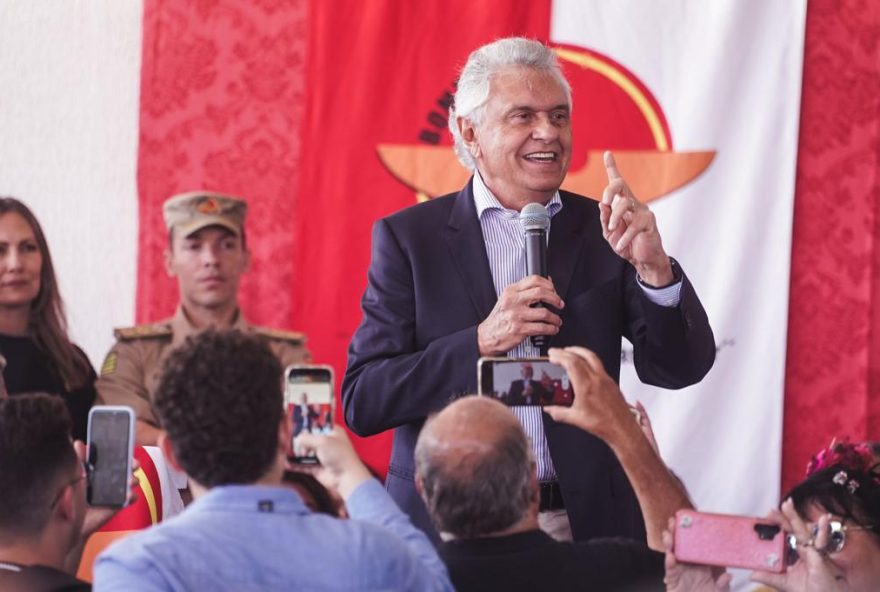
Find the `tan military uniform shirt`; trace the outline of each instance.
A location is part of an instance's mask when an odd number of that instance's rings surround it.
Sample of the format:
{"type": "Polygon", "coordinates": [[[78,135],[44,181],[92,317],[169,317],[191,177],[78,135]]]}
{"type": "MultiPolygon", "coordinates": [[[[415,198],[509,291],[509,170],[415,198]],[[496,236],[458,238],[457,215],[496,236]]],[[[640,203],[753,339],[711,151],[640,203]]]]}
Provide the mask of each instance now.
{"type": "MultiPolygon", "coordinates": [[[[137,418],[153,425],[159,425],[150,402],[157,385],[160,371],[165,359],[172,350],[183,343],[187,337],[200,332],[189,321],[180,306],[173,317],[157,323],[115,330],[116,343],[106,357],[96,384],[98,395],[97,404],[126,405],[133,407],[137,418]]],[[[250,325],[239,314],[233,327],[244,332],[253,332],[265,337],[271,349],[284,367],[293,364],[311,362],[311,356],[305,345],[306,337],[301,333],[269,329],[250,325]]]]}

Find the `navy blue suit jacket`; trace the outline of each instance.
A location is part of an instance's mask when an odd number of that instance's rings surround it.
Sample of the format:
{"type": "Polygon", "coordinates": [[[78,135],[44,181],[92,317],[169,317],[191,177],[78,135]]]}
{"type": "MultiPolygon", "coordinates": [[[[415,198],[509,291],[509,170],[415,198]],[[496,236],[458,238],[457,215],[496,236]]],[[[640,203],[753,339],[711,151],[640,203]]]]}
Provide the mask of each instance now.
{"type": "Polygon", "coordinates": [[[543,402],[545,404],[552,400],[553,394],[552,390],[545,388],[539,380],[530,379],[527,381],[531,384],[533,391],[532,396],[533,400],[526,402],[526,398],[523,394],[527,385],[525,379],[518,379],[511,382],[506,402],[509,405],[535,405],[543,402]]]}
{"type": "MultiPolygon", "coordinates": [[[[426,417],[456,397],[477,391],[477,326],[488,316],[497,299],[470,183],[461,191],[411,207],[376,222],[373,231],[372,254],[367,287],[362,300],[363,321],[352,338],[342,392],[346,423],[356,434],[367,436],[395,428],[387,489],[418,526],[435,536],[425,508],[414,488],[414,445],[426,417]]],[[[560,332],[552,338],[551,346],[583,345],[597,353],[611,377],[619,378],[622,335],[633,344],[635,369],[643,382],[667,388],[679,388],[699,382],[715,361],[714,338],[705,313],[689,281],[684,277],[679,307],[665,308],[651,303],[637,284],[633,267],[614,253],[602,236],[597,202],[562,191],[563,208],[552,219],[547,258],[549,273],[565,305],[560,332]]],[[[574,427],[558,423],[543,414],[546,436],[576,541],[605,536],[625,536],[644,540],[644,525],[635,497],[619,463],[603,441],[574,427]]]]}

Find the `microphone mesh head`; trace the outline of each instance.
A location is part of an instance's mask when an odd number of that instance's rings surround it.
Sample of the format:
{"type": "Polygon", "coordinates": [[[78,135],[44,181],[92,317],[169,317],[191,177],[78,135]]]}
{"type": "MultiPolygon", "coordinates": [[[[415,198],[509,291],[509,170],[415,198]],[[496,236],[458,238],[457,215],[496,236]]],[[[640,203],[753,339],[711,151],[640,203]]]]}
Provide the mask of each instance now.
{"type": "Polygon", "coordinates": [[[519,218],[524,231],[537,230],[545,230],[549,229],[550,223],[550,217],[545,206],[539,203],[529,203],[521,210],[519,218]]]}

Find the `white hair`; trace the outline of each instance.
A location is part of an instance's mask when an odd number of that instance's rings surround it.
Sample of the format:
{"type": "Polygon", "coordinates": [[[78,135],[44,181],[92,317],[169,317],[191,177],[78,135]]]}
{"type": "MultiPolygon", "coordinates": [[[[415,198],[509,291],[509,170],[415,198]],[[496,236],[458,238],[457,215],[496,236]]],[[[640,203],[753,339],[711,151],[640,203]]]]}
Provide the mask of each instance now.
{"type": "Polygon", "coordinates": [[[453,137],[455,153],[463,165],[472,170],[476,168],[476,162],[465,145],[458,127],[458,118],[462,118],[474,125],[481,123],[490,89],[490,82],[493,75],[506,68],[522,66],[548,72],[556,79],[565,92],[570,107],[571,103],[571,89],[561,70],[556,55],[553,50],[538,41],[520,37],[511,37],[497,40],[481,47],[471,53],[460,74],[453,103],[449,110],[448,125],[453,137]]]}

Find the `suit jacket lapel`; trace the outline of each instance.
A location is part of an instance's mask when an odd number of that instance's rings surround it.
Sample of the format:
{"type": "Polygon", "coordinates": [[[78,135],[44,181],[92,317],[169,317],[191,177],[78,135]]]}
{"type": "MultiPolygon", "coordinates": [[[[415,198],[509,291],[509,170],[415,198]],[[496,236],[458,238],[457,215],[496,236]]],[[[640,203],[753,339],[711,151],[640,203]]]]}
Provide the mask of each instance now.
{"type": "Polygon", "coordinates": [[[562,193],[563,207],[559,213],[552,218],[548,248],[547,260],[548,272],[560,297],[565,300],[572,276],[583,251],[585,242],[581,237],[587,225],[592,222],[587,216],[582,215],[585,209],[572,207],[568,202],[571,200],[584,198],[568,196],[562,193]]]}
{"type": "Polygon", "coordinates": [[[487,317],[497,300],[483,237],[473,198],[471,181],[456,197],[449,218],[448,224],[444,230],[444,236],[452,258],[464,280],[464,284],[478,316],[481,320],[487,317]]]}

